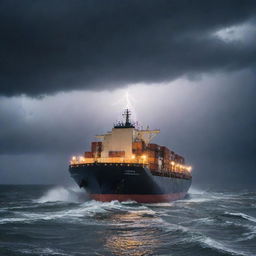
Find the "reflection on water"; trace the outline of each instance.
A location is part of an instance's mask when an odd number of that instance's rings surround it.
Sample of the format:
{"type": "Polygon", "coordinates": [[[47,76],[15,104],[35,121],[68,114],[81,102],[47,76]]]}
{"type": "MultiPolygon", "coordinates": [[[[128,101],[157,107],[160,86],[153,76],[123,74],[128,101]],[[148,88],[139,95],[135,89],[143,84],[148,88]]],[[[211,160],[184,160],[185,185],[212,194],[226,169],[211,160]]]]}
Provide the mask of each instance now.
{"type": "Polygon", "coordinates": [[[194,256],[207,256],[212,255],[216,256],[233,255],[249,256],[256,255],[256,192],[218,192],[210,193],[194,191],[188,198],[171,203],[152,204],[146,205],[133,202],[125,202],[121,203],[116,201],[102,203],[94,201],[79,203],[79,200],[73,203],[73,192],[67,193],[61,189],[52,190],[52,187],[38,186],[0,186],[0,256],[10,255],[43,256],[63,255],[68,256],[88,255],[115,256],[153,256],[157,255],[194,256]]]}
{"type": "Polygon", "coordinates": [[[149,214],[145,211],[140,211],[136,212],[135,211],[131,212],[127,212],[120,214],[112,214],[113,221],[120,224],[116,228],[112,228],[106,235],[105,247],[110,250],[112,254],[120,256],[128,255],[133,256],[152,255],[155,249],[159,246],[159,242],[158,237],[160,230],[152,225],[154,221],[155,217],[149,214]]]}
{"type": "Polygon", "coordinates": [[[146,233],[139,235],[129,231],[122,231],[124,232],[119,232],[115,235],[113,235],[108,238],[107,237],[106,246],[114,255],[121,255],[119,256],[127,255],[136,256],[149,255],[153,253],[153,249],[148,246],[152,243],[146,239],[145,238],[146,233]]]}

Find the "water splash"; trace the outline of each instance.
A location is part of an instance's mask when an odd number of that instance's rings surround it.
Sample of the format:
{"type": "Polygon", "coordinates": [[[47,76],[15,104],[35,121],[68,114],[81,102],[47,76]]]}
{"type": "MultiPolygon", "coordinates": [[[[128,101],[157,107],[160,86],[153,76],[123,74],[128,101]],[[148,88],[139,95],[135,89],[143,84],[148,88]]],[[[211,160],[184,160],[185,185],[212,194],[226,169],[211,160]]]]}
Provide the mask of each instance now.
{"type": "Polygon", "coordinates": [[[76,187],[69,187],[65,188],[60,186],[51,189],[46,192],[43,196],[36,200],[37,203],[56,202],[78,202],[76,203],[82,202],[88,199],[88,197],[85,191],[81,190],[77,190],[79,189],[76,187]]]}
{"type": "Polygon", "coordinates": [[[189,194],[200,195],[206,194],[207,192],[203,190],[193,187],[192,186],[189,190],[189,194]]]}

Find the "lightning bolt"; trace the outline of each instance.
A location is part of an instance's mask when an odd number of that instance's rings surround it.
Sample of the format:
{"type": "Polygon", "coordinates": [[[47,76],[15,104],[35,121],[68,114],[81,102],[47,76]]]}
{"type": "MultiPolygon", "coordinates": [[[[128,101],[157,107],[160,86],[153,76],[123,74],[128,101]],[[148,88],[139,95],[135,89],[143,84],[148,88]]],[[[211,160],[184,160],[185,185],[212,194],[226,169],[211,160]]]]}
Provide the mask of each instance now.
{"type": "Polygon", "coordinates": [[[136,101],[132,95],[131,97],[131,93],[127,90],[125,90],[123,95],[119,100],[112,104],[114,105],[118,105],[123,109],[127,109],[131,110],[132,114],[132,119],[133,121],[137,120],[137,118],[136,111],[134,106],[136,101]]]}

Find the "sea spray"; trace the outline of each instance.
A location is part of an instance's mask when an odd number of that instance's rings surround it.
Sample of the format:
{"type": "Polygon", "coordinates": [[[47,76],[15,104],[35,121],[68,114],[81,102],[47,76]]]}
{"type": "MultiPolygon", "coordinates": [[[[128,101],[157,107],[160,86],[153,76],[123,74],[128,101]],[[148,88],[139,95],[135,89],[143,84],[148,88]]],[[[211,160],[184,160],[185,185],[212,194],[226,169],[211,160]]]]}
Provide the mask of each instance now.
{"type": "Polygon", "coordinates": [[[134,202],[100,202],[92,200],[84,201],[79,198],[81,193],[83,200],[86,193],[78,188],[58,186],[53,186],[2,186],[0,193],[1,208],[0,215],[0,255],[33,255],[37,256],[64,255],[76,256],[81,255],[170,255],[170,251],[174,256],[195,255],[205,256],[210,255],[222,256],[227,255],[233,255],[256,256],[256,231],[255,212],[256,193],[247,193],[246,197],[234,191],[222,192],[214,191],[200,192],[192,190],[191,196],[185,200],[180,200],[172,203],[142,204],[134,202]]]}
{"type": "Polygon", "coordinates": [[[57,186],[49,190],[42,196],[39,199],[35,200],[39,203],[54,202],[77,202],[77,203],[85,201],[89,198],[88,197],[85,191],[80,189],[76,187],[68,187],[66,188],[61,186],[57,186]]]}

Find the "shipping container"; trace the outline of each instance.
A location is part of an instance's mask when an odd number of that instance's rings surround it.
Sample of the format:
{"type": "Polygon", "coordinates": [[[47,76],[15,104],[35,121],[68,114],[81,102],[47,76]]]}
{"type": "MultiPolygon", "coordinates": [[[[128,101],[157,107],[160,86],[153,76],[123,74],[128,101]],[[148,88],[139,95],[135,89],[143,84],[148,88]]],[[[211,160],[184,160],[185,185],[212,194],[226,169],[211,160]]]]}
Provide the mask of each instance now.
{"type": "Polygon", "coordinates": [[[149,149],[146,153],[149,158],[158,158],[158,152],[154,151],[149,151],[149,149]]]}
{"type": "Polygon", "coordinates": [[[149,143],[147,147],[149,148],[147,149],[154,151],[158,151],[159,147],[159,145],[155,144],[149,143]]]}
{"type": "Polygon", "coordinates": [[[153,163],[157,164],[158,162],[158,158],[150,157],[148,157],[148,163],[153,163]]]}
{"type": "Polygon", "coordinates": [[[158,164],[154,163],[150,163],[149,165],[149,169],[153,171],[159,171],[158,164]]]}
{"type": "Polygon", "coordinates": [[[132,145],[133,149],[138,150],[144,150],[145,146],[145,142],[143,141],[136,141],[132,143],[132,145]]]}
{"type": "Polygon", "coordinates": [[[160,149],[160,156],[164,158],[163,159],[165,163],[165,164],[169,163],[170,157],[170,151],[167,147],[161,146],[160,149]]]}
{"type": "Polygon", "coordinates": [[[175,154],[174,157],[174,161],[178,163],[183,164],[185,163],[184,157],[181,156],[177,154],[175,154]]]}
{"type": "Polygon", "coordinates": [[[145,147],[145,142],[143,141],[136,141],[132,143],[132,150],[133,154],[137,155],[138,156],[142,155],[144,153],[145,147]]]}
{"type": "Polygon", "coordinates": [[[91,152],[84,152],[84,157],[87,158],[93,158],[93,153],[91,152]]]}
{"type": "Polygon", "coordinates": [[[170,160],[173,161],[175,160],[175,153],[172,151],[170,151],[170,160]]]}
{"type": "Polygon", "coordinates": [[[95,153],[96,152],[102,152],[102,142],[92,142],[91,145],[91,152],[95,153]]]}

